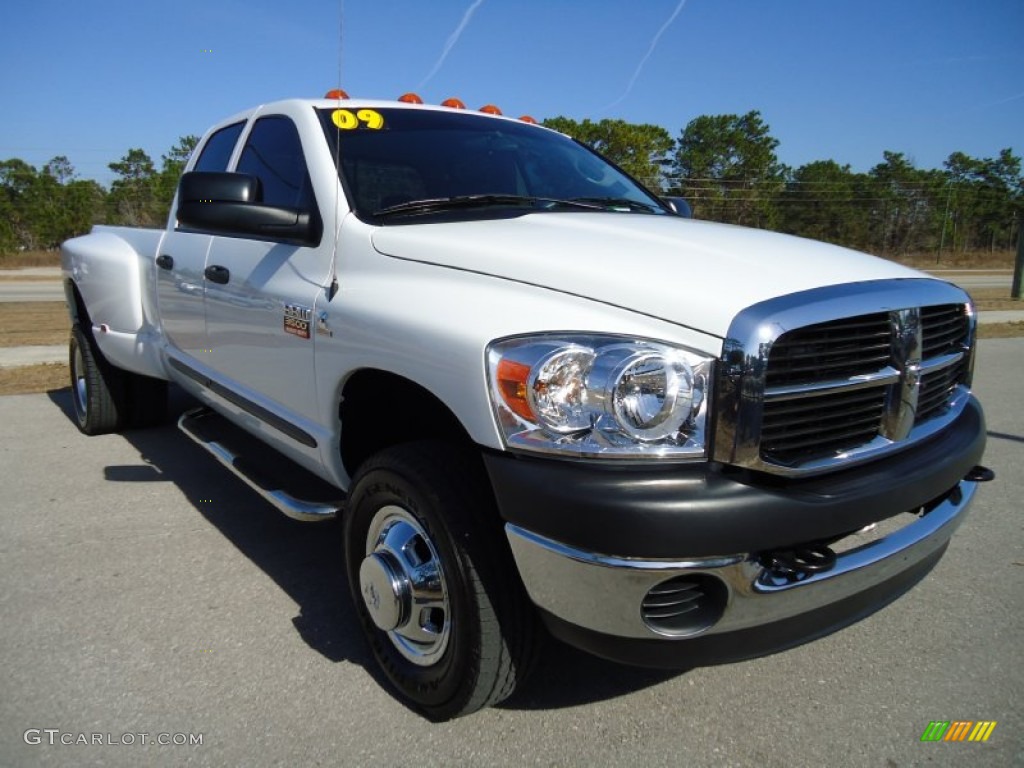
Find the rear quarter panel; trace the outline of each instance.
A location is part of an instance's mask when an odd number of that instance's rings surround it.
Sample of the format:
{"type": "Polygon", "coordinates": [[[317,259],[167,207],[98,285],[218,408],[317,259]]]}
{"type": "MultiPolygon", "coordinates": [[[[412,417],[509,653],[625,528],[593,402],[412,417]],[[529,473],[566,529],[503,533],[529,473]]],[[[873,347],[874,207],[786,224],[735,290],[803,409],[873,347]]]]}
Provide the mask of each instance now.
{"type": "Polygon", "coordinates": [[[155,347],[160,333],[155,304],[154,261],[164,234],[164,230],[96,226],[91,233],[65,242],[61,247],[62,275],[71,302],[70,285],[74,286],[80,295],[100,349],[111,363],[126,370],[166,378],[155,347]]]}

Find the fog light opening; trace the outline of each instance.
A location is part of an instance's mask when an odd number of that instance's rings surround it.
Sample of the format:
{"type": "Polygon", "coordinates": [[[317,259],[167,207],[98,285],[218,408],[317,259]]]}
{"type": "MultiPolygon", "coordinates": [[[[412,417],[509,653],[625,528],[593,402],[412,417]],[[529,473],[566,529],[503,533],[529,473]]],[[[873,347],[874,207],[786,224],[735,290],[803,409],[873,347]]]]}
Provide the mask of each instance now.
{"type": "Polygon", "coordinates": [[[644,623],[653,631],[659,634],[674,637],[686,637],[704,632],[720,620],[724,613],[728,598],[728,589],[721,580],[709,574],[693,573],[675,577],[659,583],[648,591],[641,604],[641,613],[644,623]]]}

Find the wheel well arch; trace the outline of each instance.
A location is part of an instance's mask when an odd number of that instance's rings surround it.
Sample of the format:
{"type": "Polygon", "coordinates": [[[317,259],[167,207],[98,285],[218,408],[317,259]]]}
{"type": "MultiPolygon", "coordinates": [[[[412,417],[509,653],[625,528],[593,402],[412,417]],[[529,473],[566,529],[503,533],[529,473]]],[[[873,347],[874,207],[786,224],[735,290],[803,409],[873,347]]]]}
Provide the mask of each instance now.
{"type": "Polygon", "coordinates": [[[449,407],[426,388],[400,375],[377,369],[362,369],[351,375],[344,385],[339,404],[339,417],[341,421],[341,457],[347,473],[353,478],[360,465],[372,455],[388,447],[417,440],[436,439],[471,445],[472,440],[465,428],[449,407]]]}
{"type": "Polygon", "coordinates": [[[91,332],[91,324],[88,311],[83,298],[76,284],[72,280],[67,279],[64,284],[65,296],[70,317],[72,324],[79,323],[87,332],[91,332]]]}

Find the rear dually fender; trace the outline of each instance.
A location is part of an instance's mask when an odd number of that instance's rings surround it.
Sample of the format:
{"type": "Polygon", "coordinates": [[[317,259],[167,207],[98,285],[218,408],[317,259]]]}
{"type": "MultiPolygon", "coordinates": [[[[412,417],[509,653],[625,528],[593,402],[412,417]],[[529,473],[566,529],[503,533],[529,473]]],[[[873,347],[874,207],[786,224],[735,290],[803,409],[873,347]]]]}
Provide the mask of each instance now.
{"type": "Polygon", "coordinates": [[[90,234],[68,240],[61,247],[62,278],[72,316],[84,322],[83,309],[97,344],[107,360],[117,367],[140,374],[164,379],[168,378],[159,351],[160,330],[156,321],[154,259],[164,235],[164,230],[119,227],[95,226],[90,234]]]}

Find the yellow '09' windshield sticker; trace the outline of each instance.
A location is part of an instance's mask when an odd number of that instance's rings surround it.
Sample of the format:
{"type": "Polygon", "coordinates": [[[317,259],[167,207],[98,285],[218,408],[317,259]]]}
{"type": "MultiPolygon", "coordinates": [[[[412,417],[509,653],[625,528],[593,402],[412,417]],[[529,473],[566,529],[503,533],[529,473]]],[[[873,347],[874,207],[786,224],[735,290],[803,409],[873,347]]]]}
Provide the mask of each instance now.
{"type": "Polygon", "coordinates": [[[378,112],[371,109],[360,109],[354,112],[347,109],[337,109],[332,112],[332,121],[340,130],[350,130],[363,129],[378,130],[384,127],[384,117],[378,112]]]}

